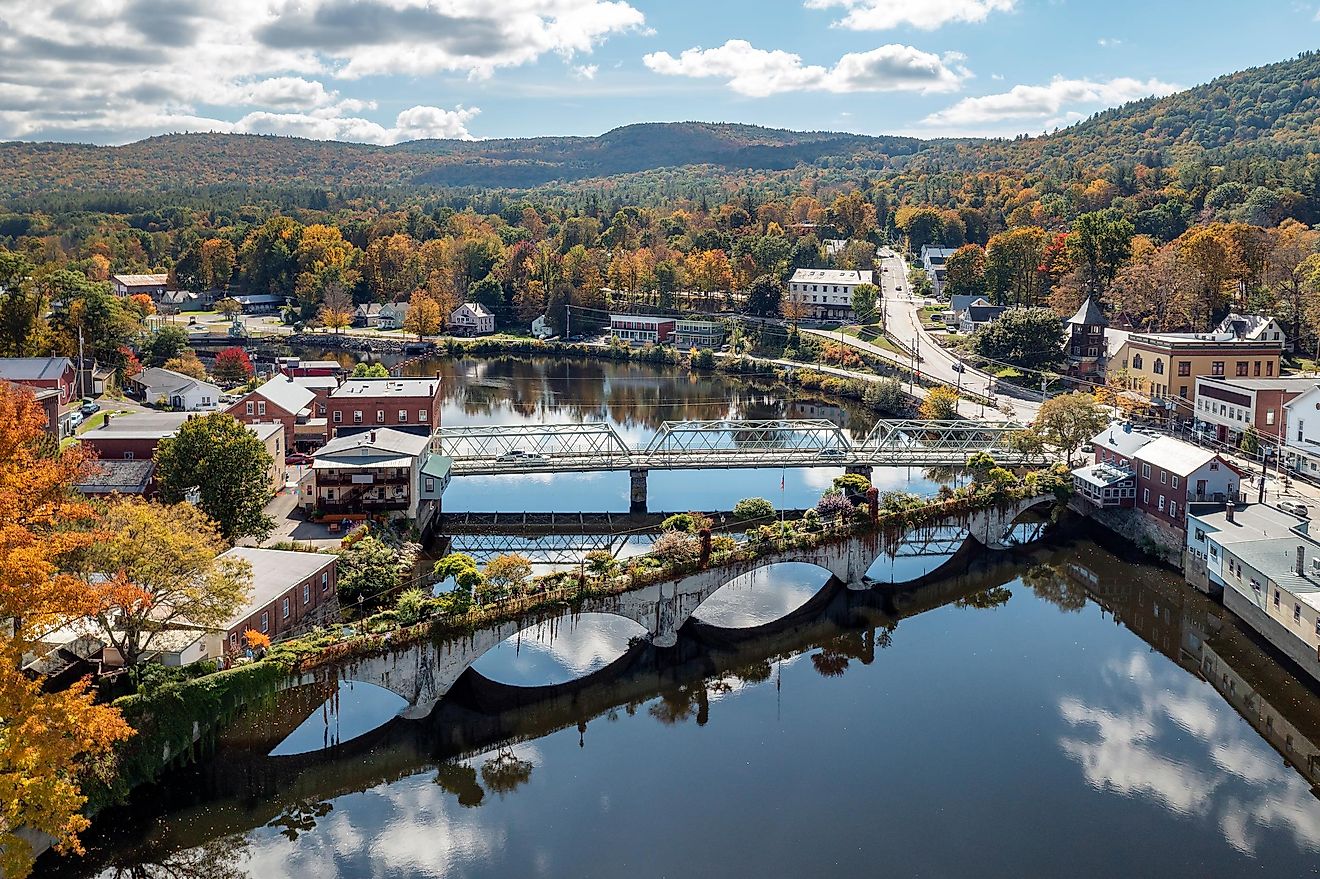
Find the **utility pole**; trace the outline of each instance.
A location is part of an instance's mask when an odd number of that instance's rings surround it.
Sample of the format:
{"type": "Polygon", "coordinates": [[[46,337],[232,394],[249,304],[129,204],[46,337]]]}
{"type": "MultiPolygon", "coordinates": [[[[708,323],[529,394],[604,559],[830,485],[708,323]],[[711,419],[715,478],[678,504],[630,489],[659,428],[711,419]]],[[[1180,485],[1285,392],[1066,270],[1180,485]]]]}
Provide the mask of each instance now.
{"type": "Polygon", "coordinates": [[[566,317],[565,340],[566,342],[571,336],[571,305],[567,304],[565,305],[566,317]]]}
{"type": "Polygon", "coordinates": [[[81,325],[79,327],[79,338],[78,349],[79,351],[77,376],[78,380],[78,395],[80,399],[85,396],[87,396],[85,387],[84,372],[84,352],[83,329],[81,325]]]}

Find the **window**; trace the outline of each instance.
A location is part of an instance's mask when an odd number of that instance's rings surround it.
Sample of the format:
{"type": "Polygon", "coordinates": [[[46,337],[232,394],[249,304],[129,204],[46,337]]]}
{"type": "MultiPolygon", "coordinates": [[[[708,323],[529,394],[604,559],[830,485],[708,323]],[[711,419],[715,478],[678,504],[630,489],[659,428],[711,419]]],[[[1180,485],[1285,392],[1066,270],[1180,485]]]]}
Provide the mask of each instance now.
{"type": "Polygon", "coordinates": [[[255,405],[253,401],[246,401],[245,408],[246,414],[250,416],[254,414],[255,405]]]}
{"type": "Polygon", "coordinates": [[[288,619],[290,615],[290,603],[289,598],[286,597],[282,599],[282,619],[288,619]]]}
{"type": "Polygon", "coordinates": [[[1189,361],[1179,361],[1177,367],[1177,375],[1185,377],[1191,375],[1191,365],[1189,361]]]}
{"type": "MultiPolygon", "coordinates": [[[[229,635],[229,640],[231,647],[237,647],[237,633],[232,631],[229,635]]],[[[1318,628],[1320,628],[1320,621],[1318,621],[1318,628]]]]}
{"type": "Polygon", "coordinates": [[[1205,539],[1205,534],[1204,530],[1199,527],[1195,529],[1195,540],[1202,543],[1205,539]]]}
{"type": "Polygon", "coordinates": [[[1212,369],[1212,376],[1225,376],[1225,363],[1222,361],[1215,361],[1211,363],[1212,369]]]}
{"type": "Polygon", "coordinates": [[[1165,509],[1165,504],[1166,500],[1164,495],[1159,495],[1157,507],[1160,512],[1163,512],[1165,509]]]}
{"type": "Polygon", "coordinates": [[[1164,361],[1157,358],[1153,365],[1153,372],[1157,375],[1164,375],[1164,361]]]}
{"type": "Polygon", "coordinates": [[[424,491],[429,494],[434,492],[434,478],[430,477],[426,477],[425,482],[424,491]]]}
{"type": "Polygon", "coordinates": [[[1182,385],[1184,386],[1180,386],[1179,395],[1182,399],[1187,399],[1188,395],[1188,386],[1182,385]]]}
{"type": "Polygon", "coordinates": [[[1254,375],[1255,377],[1259,377],[1261,374],[1261,361],[1255,361],[1253,365],[1254,375]]]}
{"type": "Polygon", "coordinates": [[[1151,474],[1151,469],[1149,464],[1143,463],[1142,466],[1142,478],[1149,478],[1151,474]]]}
{"type": "Polygon", "coordinates": [[[1179,478],[1176,474],[1171,477],[1171,485],[1173,489],[1179,488],[1179,478]]]}
{"type": "Polygon", "coordinates": [[[377,410],[376,415],[376,420],[378,424],[383,424],[385,421],[385,410],[377,410]]]}
{"type": "Polygon", "coordinates": [[[1301,443],[1304,439],[1304,419],[1299,419],[1297,423],[1297,435],[1296,440],[1301,443]]]}
{"type": "Polygon", "coordinates": [[[264,633],[269,631],[269,613],[263,611],[261,617],[261,631],[264,633]]]}
{"type": "Polygon", "coordinates": [[[425,424],[428,420],[428,410],[422,409],[418,411],[418,421],[425,424]]]}
{"type": "Polygon", "coordinates": [[[1293,617],[1294,623],[1300,623],[1301,615],[1301,611],[1300,604],[1295,603],[1293,617]]]}
{"type": "Polygon", "coordinates": [[[258,406],[258,415],[264,416],[266,413],[266,405],[265,401],[258,401],[257,408],[258,406]]]}
{"type": "Polygon", "coordinates": [[[361,424],[363,421],[363,414],[361,410],[355,410],[353,414],[353,422],[356,424],[361,424]]]}
{"type": "Polygon", "coordinates": [[[1142,500],[1144,504],[1149,504],[1150,500],[1150,494],[1149,489],[1143,489],[1143,495],[1142,500]]]}
{"type": "Polygon", "coordinates": [[[1266,421],[1267,425],[1273,425],[1275,422],[1275,410],[1271,408],[1272,409],[1267,409],[1266,416],[1266,421]]]}
{"type": "Polygon", "coordinates": [[[328,572],[323,572],[321,575],[321,586],[322,592],[328,591],[329,585],[329,579],[328,572]]]}
{"type": "Polygon", "coordinates": [[[1266,361],[1266,373],[1267,377],[1272,377],[1274,374],[1274,363],[1270,361],[1266,361]]]}
{"type": "Polygon", "coordinates": [[[1248,376],[1249,363],[1246,361],[1238,361],[1236,364],[1236,375],[1240,377],[1244,377],[1248,376]]]}
{"type": "Polygon", "coordinates": [[[1142,358],[1140,354],[1135,354],[1132,359],[1132,368],[1138,370],[1142,368],[1143,362],[1142,358]]]}
{"type": "Polygon", "coordinates": [[[302,603],[305,605],[310,602],[310,584],[304,584],[302,592],[302,603]]]}
{"type": "Polygon", "coordinates": [[[124,460],[133,460],[135,457],[135,453],[132,451],[124,451],[124,460]]]}
{"type": "Polygon", "coordinates": [[[1161,475],[1160,478],[1161,484],[1167,484],[1168,480],[1168,475],[1167,471],[1162,470],[1160,471],[1161,475]]]}
{"type": "Polygon", "coordinates": [[[333,422],[337,424],[342,423],[342,419],[343,413],[341,410],[336,410],[333,414],[333,422]]]}
{"type": "Polygon", "coordinates": [[[1169,512],[1170,517],[1176,520],[1178,516],[1177,503],[1173,501],[1170,501],[1169,512]]]}
{"type": "Polygon", "coordinates": [[[1280,604],[1280,591],[1276,588],[1273,593],[1273,603],[1275,608],[1279,608],[1280,604]]]}
{"type": "Polygon", "coordinates": [[[408,411],[405,409],[399,409],[398,412],[398,423],[404,423],[408,422],[408,411]]]}

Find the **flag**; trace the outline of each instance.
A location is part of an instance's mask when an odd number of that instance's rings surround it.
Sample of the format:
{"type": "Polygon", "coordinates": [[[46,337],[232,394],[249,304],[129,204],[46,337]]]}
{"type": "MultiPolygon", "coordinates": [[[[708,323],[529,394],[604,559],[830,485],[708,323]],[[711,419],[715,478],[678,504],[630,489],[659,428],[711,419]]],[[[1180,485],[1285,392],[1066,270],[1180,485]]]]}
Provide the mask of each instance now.
{"type": "Polygon", "coordinates": [[[785,477],[783,473],[781,473],[781,492],[785,491],[785,477]]]}

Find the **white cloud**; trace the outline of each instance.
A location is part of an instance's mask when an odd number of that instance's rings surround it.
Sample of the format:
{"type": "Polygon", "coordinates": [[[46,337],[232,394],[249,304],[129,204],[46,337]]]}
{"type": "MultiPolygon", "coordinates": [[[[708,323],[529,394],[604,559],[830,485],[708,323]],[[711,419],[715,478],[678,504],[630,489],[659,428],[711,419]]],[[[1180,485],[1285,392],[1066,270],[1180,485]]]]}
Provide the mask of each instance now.
{"type": "Polygon", "coordinates": [[[1045,124],[1070,114],[1073,119],[1085,117],[1077,107],[1096,109],[1113,106],[1152,95],[1168,95],[1181,87],[1154,79],[1143,81],[1132,78],[1117,78],[1103,82],[1056,77],[1047,85],[1017,85],[1007,92],[963,99],[950,107],[927,116],[922,125],[973,130],[980,126],[1008,121],[1030,121],[1045,124]]]}
{"type": "Polygon", "coordinates": [[[580,80],[594,80],[600,67],[594,63],[589,65],[578,65],[573,67],[573,75],[580,80]]]}
{"type": "Polygon", "coordinates": [[[962,67],[951,68],[961,57],[945,59],[909,46],[891,44],[866,52],[844,54],[832,68],[803,64],[801,56],[781,50],[758,49],[745,40],[730,40],[722,46],[710,49],[692,48],[684,51],[676,58],[667,52],[650,53],[642,59],[648,68],[663,75],[724,79],[735,92],[754,97],[762,97],[790,91],[826,91],[839,93],[865,91],[902,91],[943,92],[955,90],[968,74],[962,67]]]}
{"type": "Polygon", "coordinates": [[[1115,48],[1123,44],[1123,39],[1103,37],[1097,40],[1098,45],[1103,48],[1115,48]]]}
{"type": "Polygon", "coordinates": [[[89,3],[0,1],[0,139],[56,139],[120,142],[166,130],[285,130],[386,142],[415,131],[418,136],[467,136],[465,125],[476,110],[407,109],[393,122],[361,118],[377,104],[365,95],[343,96],[328,83],[375,77],[453,73],[482,78],[499,68],[526,65],[550,53],[571,60],[616,34],[643,29],[644,15],[624,0],[227,0],[99,0],[89,3]]]}
{"type": "Polygon", "coordinates": [[[834,25],[854,30],[887,30],[907,25],[922,29],[935,29],[950,23],[977,23],[983,21],[993,12],[1010,12],[1016,7],[1016,0],[806,0],[806,8],[818,9],[845,8],[846,14],[834,25]]]}

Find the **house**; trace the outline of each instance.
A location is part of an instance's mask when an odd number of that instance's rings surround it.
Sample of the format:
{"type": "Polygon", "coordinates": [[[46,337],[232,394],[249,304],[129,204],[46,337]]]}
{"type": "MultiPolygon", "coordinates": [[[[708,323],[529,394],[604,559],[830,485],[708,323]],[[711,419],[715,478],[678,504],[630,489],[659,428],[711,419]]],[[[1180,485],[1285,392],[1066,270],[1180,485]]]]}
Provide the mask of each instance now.
{"type": "Polygon", "coordinates": [[[1259,341],[1239,339],[1231,333],[1145,333],[1131,332],[1105,364],[1108,379],[1121,381],[1155,405],[1169,404],[1184,418],[1190,417],[1195,409],[1196,377],[1201,376],[1247,378],[1274,378],[1280,374],[1281,344],[1276,341],[1259,341]]]}
{"type": "Polygon", "coordinates": [[[159,312],[163,314],[176,314],[182,312],[191,312],[202,311],[210,304],[206,298],[199,294],[188,291],[176,290],[166,290],[160,296],[158,307],[159,312]]]}
{"type": "Polygon", "coordinates": [[[855,317],[852,307],[852,294],[855,288],[863,284],[873,284],[873,272],[801,268],[796,270],[790,280],[788,292],[790,299],[804,310],[806,317],[819,320],[832,319],[846,320],[855,317]]]}
{"type": "Polygon", "coordinates": [[[623,314],[610,314],[610,336],[633,345],[654,344],[664,344],[669,342],[676,328],[677,319],[670,317],[623,314]]]}
{"type": "Polygon", "coordinates": [[[927,244],[922,247],[920,258],[924,269],[932,283],[937,297],[941,296],[946,276],[946,261],[956,252],[955,248],[935,246],[927,244]]]}
{"type": "Polygon", "coordinates": [[[77,384],[77,373],[72,360],[66,357],[36,357],[32,358],[0,358],[0,379],[39,390],[58,390],[60,405],[68,404],[76,398],[77,384]]]}
{"type": "Polygon", "coordinates": [[[276,641],[337,618],[339,611],[337,592],[337,556],[330,553],[313,553],[235,546],[217,558],[246,561],[251,567],[252,587],[248,600],[208,639],[207,654],[212,659],[241,654],[245,648],[244,633],[249,630],[257,631],[276,641]]]}
{"type": "Polygon", "coordinates": [[[159,442],[164,438],[174,436],[182,425],[190,416],[185,412],[147,412],[124,416],[114,416],[107,412],[103,425],[80,435],[79,442],[94,453],[104,462],[112,459],[149,461],[153,458],[159,442]]]}
{"type": "Polygon", "coordinates": [[[164,368],[147,367],[127,380],[128,389],[141,401],[148,404],[161,404],[177,411],[209,411],[217,408],[221,394],[219,387],[203,380],[193,378],[164,368]]]}
{"type": "Polygon", "coordinates": [[[99,364],[93,359],[88,358],[83,360],[73,362],[76,371],[75,384],[75,395],[80,396],[99,396],[107,392],[107,388],[113,385],[116,370],[112,367],[99,364]]]}
{"type": "Polygon", "coordinates": [[[978,303],[973,303],[963,311],[959,320],[958,330],[965,334],[970,334],[992,323],[1010,309],[1006,306],[983,305],[978,303]]]}
{"type": "Polygon", "coordinates": [[[365,303],[360,305],[355,309],[353,317],[353,326],[363,328],[375,325],[378,320],[381,307],[381,303],[365,303]]]}
{"type": "Polygon", "coordinates": [[[146,294],[151,296],[153,300],[159,300],[168,288],[168,274],[161,273],[151,274],[117,274],[111,276],[111,283],[113,291],[121,297],[139,294],[146,294]]]}
{"type": "Polygon", "coordinates": [[[243,314],[267,314],[276,312],[286,304],[285,297],[273,294],[233,295],[234,301],[238,303],[243,314]]]}
{"type": "Polygon", "coordinates": [[[1067,353],[1069,374],[1077,378],[1092,379],[1104,376],[1104,359],[1107,353],[1105,335],[1108,322],[1097,302],[1088,296],[1075,313],[1065,324],[1066,337],[1065,348],[1067,353]]]}
{"type": "Polygon", "coordinates": [[[1254,629],[1314,679],[1320,682],[1320,541],[1310,534],[1310,522],[1261,503],[1242,510],[1231,504],[1222,509],[1189,517],[1185,559],[1185,577],[1190,583],[1211,594],[1222,594],[1224,606],[1254,629]]]}
{"type": "Polygon", "coordinates": [[[65,434],[62,429],[63,421],[60,411],[61,404],[59,391],[55,389],[34,389],[0,379],[0,384],[8,384],[15,389],[22,388],[23,392],[32,394],[33,398],[44,413],[45,419],[44,430],[50,438],[57,441],[63,438],[65,434]]]}
{"type": "Polygon", "coordinates": [[[376,316],[375,328],[385,330],[399,330],[403,328],[405,319],[409,309],[409,303],[403,302],[401,303],[386,303],[381,306],[376,316]]]}
{"type": "Polygon", "coordinates": [[[1160,437],[1157,433],[1136,429],[1132,424],[1115,422],[1091,439],[1091,446],[1096,463],[1106,463],[1122,469],[1130,469],[1137,452],[1142,448],[1160,437]]]}
{"type": "Polygon", "coordinates": [[[1320,480],[1320,381],[1315,381],[1315,385],[1299,394],[1284,405],[1284,431],[1285,441],[1283,449],[1284,463],[1291,472],[1312,480],[1320,480]]]}
{"type": "Polygon", "coordinates": [[[428,436],[439,427],[441,407],[441,381],[438,373],[435,378],[350,378],[331,393],[327,401],[329,427],[335,437],[348,435],[386,426],[399,431],[428,436]]]}
{"type": "Polygon", "coordinates": [[[387,428],[374,428],[360,433],[337,437],[313,454],[314,460],[309,472],[311,484],[300,487],[299,500],[304,506],[329,517],[398,513],[415,522],[424,531],[435,505],[423,502],[438,500],[448,483],[449,468],[440,464],[429,468],[430,491],[422,473],[430,458],[429,437],[387,428]]]}
{"type": "Polygon", "coordinates": [[[698,349],[717,349],[722,346],[725,333],[723,324],[717,321],[708,321],[679,319],[675,322],[675,327],[671,340],[675,347],[681,350],[698,349]]]}
{"type": "Polygon", "coordinates": [[[1131,508],[1135,505],[1136,489],[1136,477],[1131,469],[1118,467],[1107,463],[1095,463],[1072,470],[1073,483],[1076,494],[1099,507],[1108,508],[1112,507],[1131,508]]]}
{"type": "Polygon", "coordinates": [[[847,239],[823,239],[822,244],[823,248],[827,257],[835,257],[842,253],[846,248],[849,242],[847,239]]]}
{"type": "Polygon", "coordinates": [[[318,425],[314,403],[317,395],[311,390],[301,385],[291,376],[279,374],[244,396],[224,411],[247,425],[278,423],[284,427],[284,446],[286,453],[300,445],[314,447],[323,443],[326,438],[326,424],[323,419],[318,425]]]}
{"type": "Polygon", "coordinates": [[[1294,399],[1320,385],[1320,379],[1295,377],[1281,378],[1218,378],[1203,376],[1196,378],[1194,416],[1197,428],[1213,430],[1217,441],[1237,445],[1249,427],[1254,427],[1260,438],[1282,440],[1285,428],[1286,405],[1294,399]]]}
{"type": "Polygon", "coordinates": [[[1218,333],[1231,334],[1239,340],[1278,343],[1283,350],[1292,351],[1292,344],[1275,318],[1258,315],[1243,315],[1230,312],[1214,331],[1218,333]]]}
{"type": "Polygon", "coordinates": [[[113,494],[145,496],[149,493],[155,471],[155,462],[149,458],[143,459],[123,459],[107,458],[96,463],[93,471],[80,477],[75,486],[80,493],[87,496],[101,496],[113,494]]]}
{"type": "Polygon", "coordinates": [[[493,314],[480,303],[474,302],[467,302],[457,307],[449,316],[447,324],[453,331],[455,335],[470,336],[478,336],[492,334],[495,328],[493,314]]]}
{"type": "Polygon", "coordinates": [[[1240,487],[1245,478],[1231,463],[1218,454],[1168,436],[1150,441],[1135,451],[1132,459],[1137,478],[1135,508],[1167,533],[1178,535],[1177,545],[1182,546],[1189,504],[1242,502],[1240,487]]]}
{"type": "Polygon", "coordinates": [[[960,326],[965,316],[967,309],[973,305],[984,306],[991,306],[989,300],[979,295],[958,294],[951,297],[949,307],[944,316],[947,329],[952,332],[960,326]]]}
{"type": "Polygon", "coordinates": [[[538,339],[547,339],[556,334],[550,326],[547,317],[543,315],[533,320],[531,326],[531,331],[533,336],[538,339]]]}

